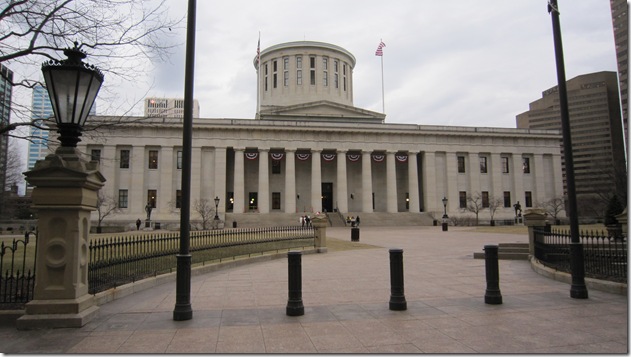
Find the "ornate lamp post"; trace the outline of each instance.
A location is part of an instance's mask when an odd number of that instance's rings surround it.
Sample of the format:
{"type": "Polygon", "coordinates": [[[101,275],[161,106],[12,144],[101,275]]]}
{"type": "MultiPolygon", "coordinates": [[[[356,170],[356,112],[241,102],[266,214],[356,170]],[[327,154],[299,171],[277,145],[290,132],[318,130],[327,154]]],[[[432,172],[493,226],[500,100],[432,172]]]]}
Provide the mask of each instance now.
{"type": "Polygon", "coordinates": [[[220,201],[219,197],[217,195],[214,200],[215,204],[215,218],[214,216],[215,221],[217,221],[219,220],[218,211],[218,205],[220,201]]]}
{"type": "Polygon", "coordinates": [[[444,214],[442,218],[442,231],[448,231],[448,218],[449,218],[446,211],[446,207],[448,202],[448,199],[444,196],[442,200],[442,201],[444,208],[444,214]]]}
{"type": "Polygon", "coordinates": [[[32,170],[25,173],[27,182],[34,187],[32,195],[33,208],[38,211],[38,235],[34,298],[26,305],[25,314],[17,320],[17,329],[27,329],[69,327],[81,327],[94,317],[98,310],[93,295],[88,295],[88,278],[90,215],[96,208],[98,191],[106,180],[98,170],[98,161],[89,162],[79,157],[76,148],[81,132],[104,78],[103,74],[95,67],[82,62],[86,55],[75,44],[74,48],[64,50],[67,59],[61,61],[53,60],[45,62],[42,66],[42,70],[52,105],[61,144],[54,153],[37,162],[32,170]]]}

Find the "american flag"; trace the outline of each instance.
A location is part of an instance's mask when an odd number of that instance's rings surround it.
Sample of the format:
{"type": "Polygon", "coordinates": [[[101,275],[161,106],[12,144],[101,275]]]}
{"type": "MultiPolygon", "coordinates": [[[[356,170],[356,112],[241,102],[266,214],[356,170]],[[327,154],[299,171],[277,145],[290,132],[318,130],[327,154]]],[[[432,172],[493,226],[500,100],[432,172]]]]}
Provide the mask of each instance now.
{"type": "Polygon", "coordinates": [[[382,41],[381,41],[375,53],[376,56],[383,56],[383,47],[386,47],[385,43],[382,41]]]}
{"type": "Polygon", "coordinates": [[[256,54],[257,52],[257,67],[260,63],[260,33],[259,36],[257,47],[256,54]]]}

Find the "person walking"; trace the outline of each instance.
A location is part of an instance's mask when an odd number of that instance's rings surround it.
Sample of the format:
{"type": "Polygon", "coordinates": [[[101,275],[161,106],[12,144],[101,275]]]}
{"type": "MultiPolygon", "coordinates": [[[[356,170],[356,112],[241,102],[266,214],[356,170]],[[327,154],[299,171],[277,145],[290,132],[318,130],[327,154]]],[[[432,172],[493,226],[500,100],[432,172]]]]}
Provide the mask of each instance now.
{"type": "Polygon", "coordinates": [[[139,219],[137,219],[136,224],[137,230],[139,230],[141,224],[141,220],[139,219]]]}
{"type": "Polygon", "coordinates": [[[355,220],[355,226],[358,227],[359,227],[360,223],[360,218],[358,215],[355,220]]]}

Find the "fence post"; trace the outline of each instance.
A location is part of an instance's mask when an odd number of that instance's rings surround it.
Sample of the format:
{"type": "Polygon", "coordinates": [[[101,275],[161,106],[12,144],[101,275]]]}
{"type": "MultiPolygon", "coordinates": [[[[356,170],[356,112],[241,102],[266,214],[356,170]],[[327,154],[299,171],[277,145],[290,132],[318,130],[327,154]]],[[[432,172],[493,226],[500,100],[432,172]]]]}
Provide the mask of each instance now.
{"type": "Polygon", "coordinates": [[[302,251],[290,251],[288,254],[288,300],[286,308],[286,315],[291,316],[300,316],[304,315],[304,307],[302,299],[302,287],[301,264],[301,259],[302,251]]]}
{"type": "Polygon", "coordinates": [[[326,229],[328,221],[325,215],[320,214],[314,216],[311,221],[315,231],[315,248],[318,253],[327,253],[326,233],[326,229]]]}
{"type": "Polygon", "coordinates": [[[390,266],[391,288],[391,295],[389,303],[389,310],[402,311],[407,309],[407,304],[404,294],[403,255],[403,250],[398,248],[389,249],[390,257],[390,266]]]}
{"type": "Polygon", "coordinates": [[[529,259],[535,258],[535,245],[536,239],[535,234],[535,230],[541,230],[545,227],[546,219],[546,212],[542,209],[527,209],[523,215],[524,221],[524,225],[528,227],[529,243],[529,259]]]}
{"type": "Polygon", "coordinates": [[[485,304],[502,304],[502,298],[499,286],[499,277],[498,254],[498,245],[484,245],[485,257],[486,277],[487,285],[485,295],[485,304]]]}

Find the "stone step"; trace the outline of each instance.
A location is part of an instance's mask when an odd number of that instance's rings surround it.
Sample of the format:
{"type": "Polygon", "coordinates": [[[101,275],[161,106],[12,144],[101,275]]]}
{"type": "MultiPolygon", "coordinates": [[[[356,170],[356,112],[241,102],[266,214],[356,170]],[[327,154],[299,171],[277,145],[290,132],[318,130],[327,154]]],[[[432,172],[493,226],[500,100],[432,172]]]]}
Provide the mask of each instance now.
{"type": "MultiPolygon", "coordinates": [[[[529,247],[528,243],[499,243],[498,246],[498,259],[507,260],[528,260],[529,252],[529,247]]],[[[474,259],[485,259],[485,252],[474,252],[474,259]]]]}

